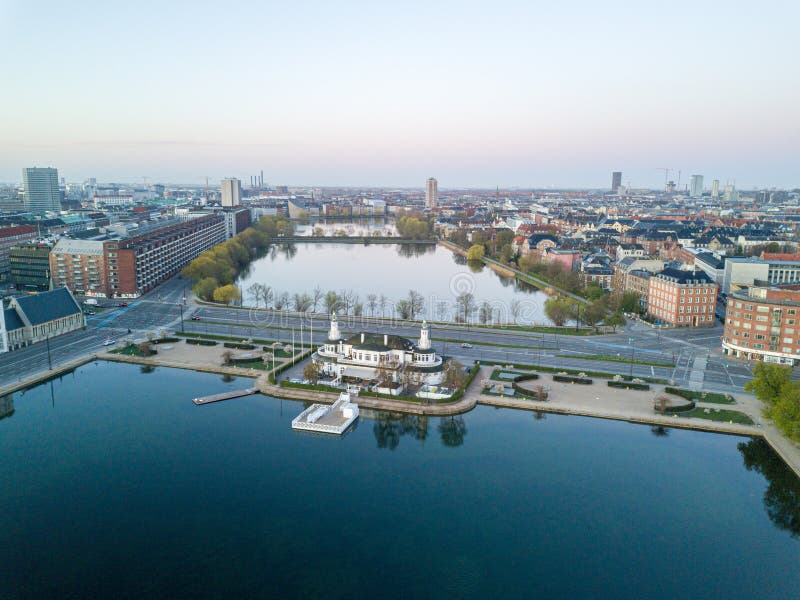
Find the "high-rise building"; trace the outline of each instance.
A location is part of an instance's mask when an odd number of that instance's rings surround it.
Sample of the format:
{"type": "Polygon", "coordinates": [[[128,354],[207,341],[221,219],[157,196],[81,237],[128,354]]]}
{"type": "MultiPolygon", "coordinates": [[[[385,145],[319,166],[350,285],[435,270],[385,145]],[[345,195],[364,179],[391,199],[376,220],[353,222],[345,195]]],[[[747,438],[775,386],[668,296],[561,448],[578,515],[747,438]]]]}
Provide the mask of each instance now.
{"type": "Polygon", "coordinates": [[[703,193],[703,175],[695,174],[690,177],[690,197],[701,197],[703,193]]]}
{"type": "Polygon", "coordinates": [[[42,214],[48,211],[58,212],[61,208],[61,198],[57,168],[23,168],[24,202],[25,208],[33,213],[42,214]]]}
{"type": "Polygon", "coordinates": [[[222,207],[232,207],[240,205],[241,191],[241,183],[239,179],[235,178],[225,178],[221,180],[222,203],[222,207]]]}
{"type": "Polygon", "coordinates": [[[712,182],[711,195],[712,199],[716,199],[715,200],[719,198],[719,180],[715,178],[712,182]]]}
{"type": "Polygon", "coordinates": [[[622,172],[612,172],[612,182],[611,189],[612,193],[617,194],[622,184],[622,172]]]}
{"type": "Polygon", "coordinates": [[[436,208],[438,201],[438,181],[432,177],[427,179],[426,184],[425,206],[428,208],[436,208]]]}

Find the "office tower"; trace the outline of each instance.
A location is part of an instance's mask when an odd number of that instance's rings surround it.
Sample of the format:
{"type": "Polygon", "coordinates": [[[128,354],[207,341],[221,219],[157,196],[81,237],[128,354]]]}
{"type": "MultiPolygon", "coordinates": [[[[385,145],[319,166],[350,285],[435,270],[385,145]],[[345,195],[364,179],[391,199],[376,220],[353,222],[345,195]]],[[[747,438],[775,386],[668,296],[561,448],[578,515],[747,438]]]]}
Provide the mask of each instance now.
{"type": "Polygon", "coordinates": [[[716,199],[715,200],[719,198],[719,180],[715,178],[712,182],[711,195],[712,199],[716,199]]]}
{"type": "Polygon", "coordinates": [[[696,174],[691,176],[690,181],[690,197],[701,197],[703,193],[703,175],[696,174]]]}
{"type": "Polygon", "coordinates": [[[425,206],[428,208],[436,208],[438,200],[438,181],[432,177],[427,179],[426,184],[425,206]]]}
{"type": "Polygon", "coordinates": [[[59,212],[61,208],[57,168],[23,168],[24,202],[26,210],[39,214],[49,211],[59,212]]]}
{"type": "Polygon", "coordinates": [[[617,194],[621,187],[622,179],[622,172],[612,172],[612,182],[611,189],[612,193],[617,194]]]}
{"type": "Polygon", "coordinates": [[[222,201],[222,207],[231,207],[240,205],[241,191],[241,182],[236,178],[224,178],[221,183],[222,201]]]}

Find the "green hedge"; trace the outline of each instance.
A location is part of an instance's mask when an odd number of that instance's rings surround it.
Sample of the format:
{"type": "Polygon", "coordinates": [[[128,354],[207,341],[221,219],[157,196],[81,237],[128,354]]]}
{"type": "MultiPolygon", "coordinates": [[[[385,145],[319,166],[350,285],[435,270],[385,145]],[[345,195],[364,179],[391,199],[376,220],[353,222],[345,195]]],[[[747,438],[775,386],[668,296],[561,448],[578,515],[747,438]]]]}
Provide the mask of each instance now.
{"type": "Polygon", "coordinates": [[[319,391],[340,393],[344,390],[331,386],[315,384],[306,384],[290,382],[285,380],[280,382],[280,387],[294,388],[299,389],[305,389],[315,391],[319,391]]]}
{"type": "Polygon", "coordinates": [[[226,342],[223,344],[225,348],[244,350],[251,350],[255,349],[255,345],[244,343],[226,342]]]}
{"type": "Polygon", "coordinates": [[[200,339],[186,339],[185,342],[192,345],[213,346],[218,345],[216,341],[200,339]]]}
{"type": "Polygon", "coordinates": [[[606,382],[609,387],[632,390],[642,390],[646,391],[650,389],[650,385],[648,384],[631,382],[615,381],[614,380],[606,382]]]}
{"type": "MultiPolygon", "coordinates": [[[[608,379],[615,377],[616,373],[593,371],[589,371],[581,369],[575,369],[559,367],[540,366],[529,364],[502,362],[504,361],[488,361],[484,360],[482,364],[491,365],[497,365],[502,367],[509,365],[514,368],[526,370],[533,370],[541,372],[558,373],[563,372],[576,375],[583,373],[587,376],[608,379]]],[[[652,383],[661,384],[668,384],[667,380],[660,378],[637,376],[639,377],[632,377],[652,383]]],[[[623,374],[623,380],[629,380],[633,378],[623,374]]]]}
{"type": "Polygon", "coordinates": [[[592,379],[579,377],[574,377],[556,374],[552,376],[553,381],[560,382],[578,384],[585,385],[589,385],[593,383],[592,379]]]}
{"type": "Polygon", "coordinates": [[[154,344],[172,343],[176,343],[180,341],[180,338],[174,337],[166,337],[158,339],[152,341],[151,343],[154,344]]]}

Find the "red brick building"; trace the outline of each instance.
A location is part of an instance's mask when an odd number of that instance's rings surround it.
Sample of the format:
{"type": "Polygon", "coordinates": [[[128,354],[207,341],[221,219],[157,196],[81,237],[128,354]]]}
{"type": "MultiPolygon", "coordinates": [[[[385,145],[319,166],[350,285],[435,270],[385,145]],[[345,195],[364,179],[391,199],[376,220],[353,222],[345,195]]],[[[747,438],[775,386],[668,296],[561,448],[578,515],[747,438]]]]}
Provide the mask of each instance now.
{"type": "Polygon", "coordinates": [[[38,233],[36,228],[26,225],[15,226],[0,228],[0,281],[5,281],[8,275],[9,269],[9,252],[12,247],[35,241],[38,237],[38,233]]]}
{"type": "Polygon", "coordinates": [[[800,335],[800,285],[777,287],[751,287],[744,291],[731,294],[728,298],[722,346],[725,354],[747,359],[795,365],[800,361],[800,335]]]}
{"type": "Polygon", "coordinates": [[[650,277],[648,291],[648,314],[663,323],[678,327],[713,326],[718,288],[717,284],[701,271],[668,268],[650,277]]]}

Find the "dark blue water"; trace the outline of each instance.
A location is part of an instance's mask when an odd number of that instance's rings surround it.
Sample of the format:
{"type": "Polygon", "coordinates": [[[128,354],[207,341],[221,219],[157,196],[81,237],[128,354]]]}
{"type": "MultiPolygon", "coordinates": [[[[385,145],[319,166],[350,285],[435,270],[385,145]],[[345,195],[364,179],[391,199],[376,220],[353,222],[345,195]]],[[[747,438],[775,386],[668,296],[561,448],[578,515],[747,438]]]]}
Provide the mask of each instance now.
{"type": "Polygon", "coordinates": [[[143,374],[137,366],[98,363],[13,397],[15,412],[0,422],[0,597],[169,597],[232,596],[664,598],[707,597],[711,598],[796,597],[800,586],[800,484],[763,443],[745,438],[649,427],[609,421],[480,408],[458,419],[362,418],[355,430],[342,438],[292,432],[290,422],[303,405],[256,396],[196,408],[189,400],[196,395],[247,386],[249,379],[225,383],[220,376],[165,369],[143,374]]]}

